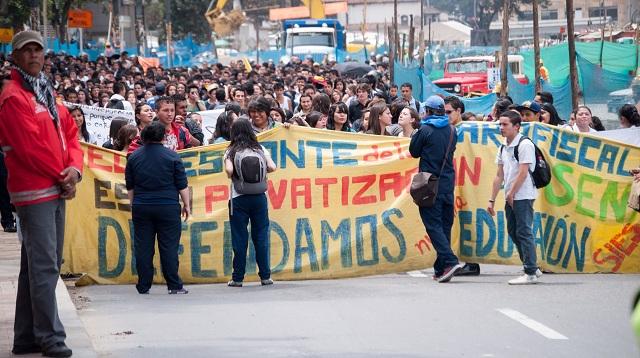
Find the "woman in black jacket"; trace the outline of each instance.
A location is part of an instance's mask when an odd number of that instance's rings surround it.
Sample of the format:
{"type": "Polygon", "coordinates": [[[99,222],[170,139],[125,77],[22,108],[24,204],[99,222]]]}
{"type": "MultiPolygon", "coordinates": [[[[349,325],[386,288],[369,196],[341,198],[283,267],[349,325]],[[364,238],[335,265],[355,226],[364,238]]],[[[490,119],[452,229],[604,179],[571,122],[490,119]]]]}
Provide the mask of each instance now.
{"type": "Polygon", "coordinates": [[[159,122],[154,122],[142,131],[142,138],[144,145],[130,155],[125,170],[126,187],[131,204],[134,229],[134,243],[138,283],[136,287],[140,294],[148,294],[152,284],[154,272],[153,261],[155,242],[157,236],[162,272],[167,284],[169,294],[188,294],[178,274],[178,250],[181,233],[181,211],[186,221],[190,213],[190,207],[188,183],[183,164],[177,153],[163,146],[162,142],[165,135],[165,126],[159,122]],[[182,198],[183,205],[182,210],[177,196],[182,198]]]}

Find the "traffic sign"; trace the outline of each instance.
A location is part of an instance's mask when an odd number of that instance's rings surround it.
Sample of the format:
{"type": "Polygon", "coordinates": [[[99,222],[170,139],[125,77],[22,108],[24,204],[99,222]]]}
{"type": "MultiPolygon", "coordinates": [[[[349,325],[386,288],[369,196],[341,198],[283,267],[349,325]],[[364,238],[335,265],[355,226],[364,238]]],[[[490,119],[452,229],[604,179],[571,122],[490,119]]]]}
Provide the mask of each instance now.
{"type": "Polygon", "coordinates": [[[68,28],[82,28],[87,29],[93,27],[93,19],[92,12],[88,10],[77,9],[73,9],[68,11],[68,28]]]}
{"type": "Polygon", "coordinates": [[[0,43],[11,43],[14,33],[13,29],[11,28],[0,28],[0,43]]]}

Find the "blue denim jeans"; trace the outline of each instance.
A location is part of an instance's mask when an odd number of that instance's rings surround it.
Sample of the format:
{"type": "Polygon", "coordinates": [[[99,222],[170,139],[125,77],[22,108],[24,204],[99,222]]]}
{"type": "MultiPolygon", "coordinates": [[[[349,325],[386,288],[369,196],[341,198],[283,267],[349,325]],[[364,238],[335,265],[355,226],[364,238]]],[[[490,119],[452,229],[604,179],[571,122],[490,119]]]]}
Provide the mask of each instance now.
{"type": "Polygon", "coordinates": [[[423,207],[419,207],[419,212],[427,233],[429,235],[431,242],[437,253],[437,257],[434,263],[435,276],[439,276],[443,274],[446,268],[453,266],[459,263],[458,259],[451,249],[451,230],[454,218],[453,193],[450,194],[439,194],[433,206],[429,208],[423,207]]]}
{"type": "Polygon", "coordinates": [[[255,195],[241,195],[231,200],[229,210],[233,252],[233,268],[232,279],[237,282],[242,282],[245,274],[249,232],[248,231],[248,224],[251,223],[251,237],[254,245],[256,257],[256,262],[258,266],[260,280],[269,279],[271,274],[270,268],[269,231],[269,226],[268,207],[266,194],[257,194],[255,195]]]}
{"type": "Polygon", "coordinates": [[[509,235],[516,246],[520,259],[523,263],[525,273],[529,275],[535,274],[537,268],[537,257],[536,248],[532,232],[533,210],[533,206],[534,200],[514,200],[513,208],[507,203],[505,206],[505,212],[507,224],[507,230],[509,235]]]}

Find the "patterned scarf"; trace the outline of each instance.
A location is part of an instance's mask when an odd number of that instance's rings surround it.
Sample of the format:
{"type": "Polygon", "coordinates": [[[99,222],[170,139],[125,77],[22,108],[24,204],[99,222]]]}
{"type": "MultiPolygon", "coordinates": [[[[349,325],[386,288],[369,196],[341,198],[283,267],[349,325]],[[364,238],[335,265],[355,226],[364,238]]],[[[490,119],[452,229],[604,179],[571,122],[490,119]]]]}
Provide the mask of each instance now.
{"type": "Polygon", "coordinates": [[[46,105],[56,124],[59,122],[59,117],[56,105],[56,99],[54,95],[53,88],[50,82],[42,71],[39,74],[37,78],[28,74],[20,68],[16,66],[17,71],[21,74],[26,83],[30,86],[34,93],[38,102],[42,104],[46,105]]]}

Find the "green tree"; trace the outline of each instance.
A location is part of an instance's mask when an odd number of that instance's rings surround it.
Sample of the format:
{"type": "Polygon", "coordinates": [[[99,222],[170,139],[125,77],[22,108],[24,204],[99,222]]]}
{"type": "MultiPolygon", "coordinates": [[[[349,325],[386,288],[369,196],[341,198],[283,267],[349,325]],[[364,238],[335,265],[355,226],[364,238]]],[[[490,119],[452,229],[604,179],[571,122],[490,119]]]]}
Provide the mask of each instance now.
{"type": "Polygon", "coordinates": [[[204,15],[207,9],[210,0],[171,0],[171,15],[173,38],[182,38],[191,33],[195,40],[201,42],[209,41],[209,35],[211,31],[204,15]]]}
{"type": "Polygon", "coordinates": [[[25,24],[29,23],[31,12],[29,1],[19,0],[9,0],[7,6],[7,15],[3,14],[0,18],[0,27],[12,27],[15,31],[19,31],[23,29],[25,24]]]}

